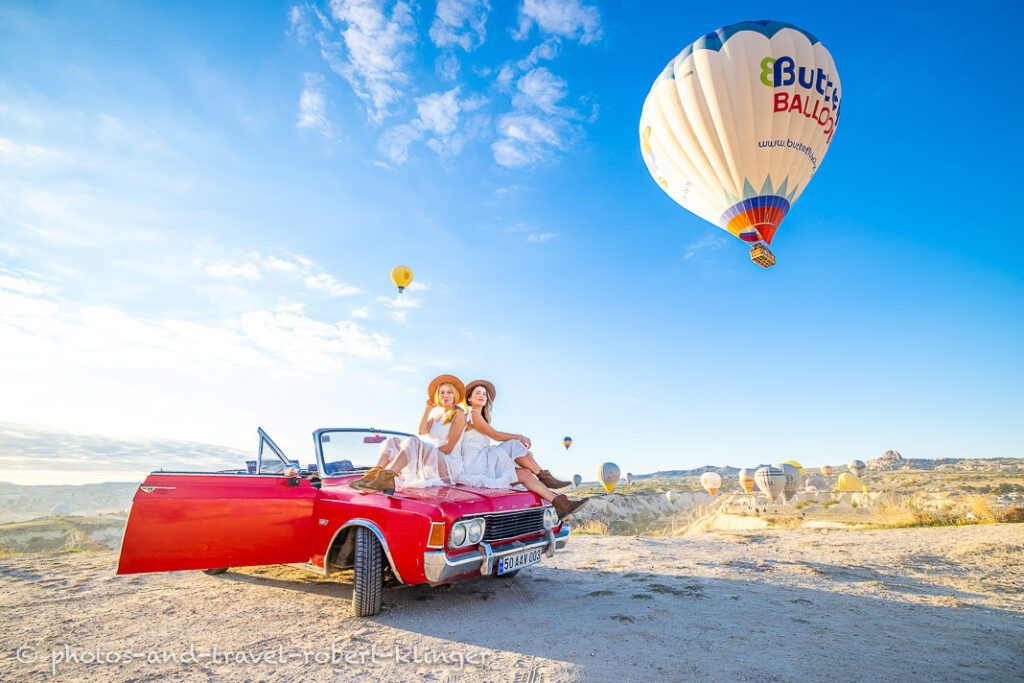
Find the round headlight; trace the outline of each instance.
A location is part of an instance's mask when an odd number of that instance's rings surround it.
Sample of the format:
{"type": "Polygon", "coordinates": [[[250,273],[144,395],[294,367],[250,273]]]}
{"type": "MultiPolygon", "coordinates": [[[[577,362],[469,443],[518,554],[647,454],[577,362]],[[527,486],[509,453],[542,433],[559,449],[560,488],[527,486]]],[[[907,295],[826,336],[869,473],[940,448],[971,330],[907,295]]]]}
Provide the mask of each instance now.
{"type": "Polygon", "coordinates": [[[474,520],[468,524],[468,542],[470,545],[474,545],[480,542],[483,536],[484,526],[482,520],[474,520]]]}
{"type": "Polygon", "coordinates": [[[551,529],[558,525],[558,520],[557,513],[554,508],[545,508],[543,521],[545,529],[551,529]]]}
{"type": "Polygon", "coordinates": [[[453,526],[451,533],[451,537],[450,544],[455,547],[459,547],[465,544],[467,533],[466,525],[460,523],[453,526]]]}

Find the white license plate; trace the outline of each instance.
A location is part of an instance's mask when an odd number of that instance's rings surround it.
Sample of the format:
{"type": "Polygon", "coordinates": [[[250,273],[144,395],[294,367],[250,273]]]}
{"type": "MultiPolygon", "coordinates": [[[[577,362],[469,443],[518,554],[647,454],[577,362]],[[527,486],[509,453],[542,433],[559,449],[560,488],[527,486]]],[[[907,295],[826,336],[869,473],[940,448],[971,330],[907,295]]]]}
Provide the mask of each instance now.
{"type": "Polygon", "coordinates": [[[499,559],[498,564],[497,573],[500,575],[540,562],[542,558],[542,548],[536,548],[504,557],[499,559]]]}

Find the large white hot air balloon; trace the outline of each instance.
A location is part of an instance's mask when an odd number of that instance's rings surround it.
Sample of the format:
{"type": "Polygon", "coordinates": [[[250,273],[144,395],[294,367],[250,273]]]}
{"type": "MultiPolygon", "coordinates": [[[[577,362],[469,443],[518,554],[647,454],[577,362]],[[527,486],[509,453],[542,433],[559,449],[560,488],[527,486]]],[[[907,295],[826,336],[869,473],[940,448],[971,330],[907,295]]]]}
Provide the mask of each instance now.
{"type": "Polygon", "coordinates": [[[855,459],[848,462],[848,467],[849,471],[856,475],[858,478],[861,477],[866,468],[864,462],[860,460],[855,459]]]}
{"type": "Polygon", "coordinates": [[[793,25],[774,21],[750,21],[724,27],[699,38],[671,60],[655,81],[644,103],[639,128],[642,155],[652,177],[672,199],[693,213],[752,245],[750,258],[763,267],[774,265],[775,259],[769,248],[777,229],[818,168],[830,146],[839,119],[841,98],[840,79],[830,53],[815,36],[793,25]]]}
{"type": "Polygon", "coordinates": [[[597,473],[598,479],[609,494],[611,492],[620,477],[620,469],[615,463],[609,462],[605,462],[598,466],[597,473]]]}
{"type": "Polygon", "coordinates": [[[773,501],[783,493],[786,483],[786,477],[784,472],[776,467],[762,466],[756,470],[754,476],[756,484],[761,491],[768,494],[773,501]]]}
{"type": "Polygon", "coordinates": [[[670,490],[665,493],[667,499],[669,503],[674,503],[678,499],[679,495],[676,491],[670,490]]]}
{"type": "Polygon", "coordinates": [[[785,478],[785,483],[783,491],[783,498],[788,501],[799,491],[802,486],[802,476],[800,470],[794,465],[787,462],[774,465],[776,468],[782,471],[785,478]]]}

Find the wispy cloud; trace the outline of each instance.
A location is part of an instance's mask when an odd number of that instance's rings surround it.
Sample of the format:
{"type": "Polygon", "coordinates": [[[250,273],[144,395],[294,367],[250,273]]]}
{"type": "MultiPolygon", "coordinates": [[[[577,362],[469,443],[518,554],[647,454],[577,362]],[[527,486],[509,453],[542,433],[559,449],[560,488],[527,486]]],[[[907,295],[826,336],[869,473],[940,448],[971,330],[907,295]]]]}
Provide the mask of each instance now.
{"type": "Polygon", "coordinates": [[[392,109],[401,99],[408,80],[407,68],[416,39],[415,27],[411,7],[406,1],[394,2],[389,13],[385,11],[384,4],[367,0],[334,0],[331,4],[331,17],[340,24],[341,43],[335,42],[330,31],[317,32],[322,55],[336,72],[350,83],[358,97],[366,103],[370,120],[378,123],[393,113],[392,109]]]}
{"type": "Polygon", "coordinates": [[[334,277],[326,273],[320,273],[305,278],[304,283],[311,289],[325,292],[333,297],[341,297],[361,293],[360,289],[337,281],[334,277]]]}
{"type": "Polygon", "coordinates": [[[468,52],[475,49],[484,43],[486,36],[485,26],[490,7],[487,0],[438,0],[435,17],[428,34],[435,45],[442,48],[459,47],[468,52]]]}
{"type": "Polygon", "coordinates": [[[299,111],[297,125],[300,128],[312,130],[327,138],[335,138],[332,126],[326,115],[326,100],[323,89],[326,82],[323,76],[317,73],[305,73],[304,78],[304,86],[299,99],[299,111]]]}
{"type": "Polygon", "coordinates": [[[392,163],[400,165],[408,160],[409,150],[412,144],[425,138],[427,146],[442,156],[449,156],[459,153],[468,141],[482,132],[486,117],[472,114],[482,108],[487,102],[486,98],[476,95],[465,98],[460,97],[461,86],[447,91],[429,94],[415,99],[418,117],[409,123],[392,127],[380,138],[379,149],[392,163]],[[471,118],[467,123],[463,114],[470,114],[471,118]]]}
{"type": "Polygon", "coordinates": [[[24,143],[0,136],[0,164],[24,167],[35,167],[67,163],[71,162],[71,157],[61,151],[24,143]]]}
{"type": "Polygon", "coordinates": [[[728,243],[728,239],[721,235],[712,233],[708,233],[699,240],[688,247],[684,254],[684,260],[690,260],[695,257],[700,257],[717,250],[720,249],[728,243]]]}
{"type": "Polygon", "coordinates": [[[527,236],[527,242],[537,244],[546,242],[555,237],[557,235],[554,233],[532,233],[527,236]]]}
{"type": "Polygon", "coordinates": [[[584,5],[578,0],[524,0],[519,13],[519,29],[513,36],[521,41],[527,37],[535,24],[541,32],[579,40],[583,45],[599,40],[602,36],[601,16],[599,10],[593,6],[584,5]]]}
{"type": "Polygon", "coordinates": [[[206,272],[215,277],[229,280],[241,278],[251,281],[259,280],[261,277],[261,273],[258,267],[252,263],[235,264],[227,262],[220,262],[206,267],[206,272]]]}

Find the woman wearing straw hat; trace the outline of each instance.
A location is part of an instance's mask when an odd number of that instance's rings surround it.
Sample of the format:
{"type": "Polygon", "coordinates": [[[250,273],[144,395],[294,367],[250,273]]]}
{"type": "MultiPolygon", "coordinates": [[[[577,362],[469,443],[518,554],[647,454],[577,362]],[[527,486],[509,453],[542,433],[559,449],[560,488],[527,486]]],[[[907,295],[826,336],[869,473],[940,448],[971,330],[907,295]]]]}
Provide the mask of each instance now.
{"type": "Polygon", "coordinates": [[[466,387],[466,402],[470,410],[465,433],[462,440],[462,475],[460,481],[471,485],[494,488],[504,488],[518,482],[554,505],[560,518],[564,518],[584,504],[587,500],[570,500],[564,495],[556,494],[551,490],[568,486],[570,482],[558,480],[547,470],[541,470],[529,450],[530,440],[520,434],[500,432],[490,425],[491,411],[495,393],[494,384],[485,380],[475,380],[466,387]],[[500,443],[491,444],[492,439],[500,443]]]}
{"type": "Polygon", "coordinates": [[[382,491],[389,495],[394,493],[395,488],[417,488],[454,485],[462,479],[461,439],[466,425],[465,412],[458,406],[464,395],[463,382],[451,375],[440,375],[429,383],[426,406],[417,431],[424,439],[414,436],[401,441],[395,436],[382,442],[380,460],[363,477],[350,483],[351,488],[368,491],[382,491]]]}

